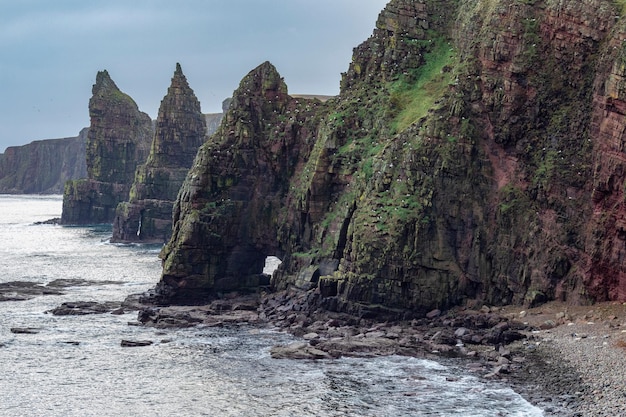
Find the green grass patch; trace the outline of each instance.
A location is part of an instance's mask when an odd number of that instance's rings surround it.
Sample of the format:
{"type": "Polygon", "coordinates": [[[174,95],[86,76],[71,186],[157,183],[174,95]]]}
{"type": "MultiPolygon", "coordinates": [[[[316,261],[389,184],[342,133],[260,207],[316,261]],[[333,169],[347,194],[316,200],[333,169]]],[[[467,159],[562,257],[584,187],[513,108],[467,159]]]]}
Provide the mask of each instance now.
{"type": "Polygon", "coordinates": [[[445,67],[453,65],[456,59],[456,53],[449,43],[442,39],[435,42],[431,51],[425,54],[425,64],[408,74],[404,75],[390,86],[391,96],[390,98],[392,109],[396,114],[392,124],[392,129],[396,132],[401,132],[427,114],[429,109],[433,107],[437,99],[443,96],[452,81],[453,74],[451,70],[445,71],[445,67]]]}
{"type": "Polygon", "coordinates": [[[614,3],[618,10],[622,16],[626,14],[626,0],[614,0],[614,3]]]}

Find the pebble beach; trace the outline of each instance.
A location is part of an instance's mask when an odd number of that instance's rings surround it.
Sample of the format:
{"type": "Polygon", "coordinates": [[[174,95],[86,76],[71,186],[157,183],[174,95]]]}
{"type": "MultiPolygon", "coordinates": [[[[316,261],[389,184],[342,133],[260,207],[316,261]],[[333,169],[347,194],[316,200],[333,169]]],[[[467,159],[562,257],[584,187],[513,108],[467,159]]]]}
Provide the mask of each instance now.
{"type": "Polygon", "coordinates": [[[533,332],[529,341],[519,347],[525,350],[528,363],[514,378],[514,382],[525,384],[524,393],[528,400],[541,406],[547,416],[613,417],[626,415],[626,374],[624,366],[626,362],[626,305],[619,303],[603,303],[592,306],[578,307],[566,306],[559,303],[552,303],[532,310],[508,311],[509,316],[530,324],[539,329],[533,332]]]}

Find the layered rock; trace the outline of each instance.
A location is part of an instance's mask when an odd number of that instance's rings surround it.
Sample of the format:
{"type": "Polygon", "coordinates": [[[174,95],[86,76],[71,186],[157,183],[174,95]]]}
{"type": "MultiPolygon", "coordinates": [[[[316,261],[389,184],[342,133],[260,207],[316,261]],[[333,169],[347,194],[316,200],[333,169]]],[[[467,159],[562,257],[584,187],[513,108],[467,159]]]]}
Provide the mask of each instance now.
{"type": "Polygon", "coordinates": [[[148,115],[140,111],[132,98],[120,91],[106,71],[101,71],[97,75],[89,104],[90,122],[86,152],[87,178],[66,183],[64,191],[62,223],[70,224],[112,223],[116,208],[119,203],[127,200],[137,166],[146,161],[152,136],[152,121],[148,115]]]}
{"type": "Polygon", "coordinates": [[[167,94],[160,105],[154,138],[147,161],[138,168],[128,202],[119,204],[114,222],[112,242],[156,242],[165,243],[171,235],[172,223],[172,208],[180,187],[191,165],[199,147],[206,140],[207,128],[205,116],[201,112],[200,104],[185,77],[178,63],[167,94]]]}
{"type": "Polygon", "coordinates": [[[86,177],[86,163],[85,159],[87,135],[88,129],[83,129],[77,137],[34,141],[27,145],[8,147],[3,154],[0,154],[0,193],[17,194],[61,194],[67,181],[86,177]]]}
{"type": "Polygon", "coordinates": [[[219,129],[199,150],[192,168],[188,174],[175,205],[173,237],[163,250],[164,274],[159,290],[160,297],[183,302],[200,301],[217,291],[258,287],[265,258],[269,254],[282,252],[275,235],[281,223],[276,214],[284,210],[284,198],[290,187],[289,180],[311,149],[316,126],[306,120],[320,103],[299,101],[288,96],[286,85],[273,66],[267,61],[246,76],[233,96],[232,103],[219,129]]]}
{"type": "Polygon", "coordinates": [[[626,20],[609,0],[545,2],[502,0],[474,3],[392,0],[381,14],[372,37],[354,51],[353,61],[343,78],[340,97],[323,104],[290,98],[275,69],[266,63],[245,77],[217,134],[201,148],[174,207],[174,234],[162,253],[164,270],[156,292],[162,302],[187,302],[214,297],[223,290],[257,287],[265,255],[279,255],[284,261],[270,283],[276,290],[294,286],[312,292],[307,299],[313,306],[363,315],[383,311],[422,315],[431,310],[468,302],[537,304],[552,299],[580,302],[626,299],[626,272],[623,265],[626,219],[624,206],[626,107],[623,92],[626,20]]]}

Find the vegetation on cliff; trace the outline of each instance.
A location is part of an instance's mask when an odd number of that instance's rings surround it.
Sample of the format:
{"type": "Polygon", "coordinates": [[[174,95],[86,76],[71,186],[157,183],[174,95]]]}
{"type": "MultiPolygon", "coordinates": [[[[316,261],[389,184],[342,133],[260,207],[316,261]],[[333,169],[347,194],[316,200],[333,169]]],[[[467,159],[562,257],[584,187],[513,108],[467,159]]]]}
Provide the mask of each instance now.
{"type": "Polygon", "coordinates": [[[174,235],[162,253],[165,269],[157,292],[163,302],[182,302],[214,296],[218,291],[256,286],[265,256],[278,255],[284,261],[270,283],[278,289],[293,285],[312,291],[313,304],[364,315],[369,310],[408,310],[416,314],[465,302],[537,304],[555,298],[579,302],[626,299],[626,274],[623,265],[626,209],[624,205],[624,140],[626,105],[623,86],[626,24],[619,5],[610,1],[495,0],[474,2],[392,0],[380,15],[372,37],[354,50],[353,60],[342,80],[340,96],[325,103],[291,99],[274,68],[265,63],[245,77],[218,132],[201,150],[181,190],[174,211],[174,235]]]}

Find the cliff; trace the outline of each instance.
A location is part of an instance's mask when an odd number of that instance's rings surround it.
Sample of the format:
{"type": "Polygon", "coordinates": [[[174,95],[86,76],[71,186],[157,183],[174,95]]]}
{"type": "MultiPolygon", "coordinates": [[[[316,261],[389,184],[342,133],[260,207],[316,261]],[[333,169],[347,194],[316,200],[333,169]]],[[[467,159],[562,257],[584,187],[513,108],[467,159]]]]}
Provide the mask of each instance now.
{"type": "Polygon", "coordinates": [[[245,76],[217,133],[201,148],[175,202],[173,236],[162,252],[163,274],[155,293],[162,303],[188,303],[211,299],[226,290],[254,290],[265,283],[260,275],[266,255],[277,255],[284,261],[270,282],[274,289],[296,287],[310,292],[309,305],[363,315],[381,312],[421,315],[432,309],[467,303],[536,305],[554,298],[579,303],[607,300],[626,301],[626,273],[623,261],[626,249],[626,209],[624,205],[626,106],[624,77],[626,73],[626,18],[614,2],[601,0],[524,1],[494,0],[477,2],[392,0],[380,15],[372,36],[354,50],[352,63],[342,79],[340,96],[325,102],[293,98],[271,64],[265,63],[245,76]]]}
{"type": "Polygon", "coordinates": [[[207,118],[201,112],[200,104],[185,77],[178,63],[168,91],[161,103],[156,124],[156,129],[150,152],[146,162],[138,168],[130,193],[129,201],[119,204],[113,224],[113,242],[166,242],[170,237],[172,226],[172,206],[200,145],[207,139],[207,118]]]}
{"type": "Polygon", "coordinates": [[[66,181],[85,177],[86,171],[85,152],[88,129],[83,129],[77,137],[34,141],[27,145],[8,147],[3,154],[0,154],[0,193],[13,194],[62,194],[66,181]]]}
{"type": "Polygon", "coordinates": [[[152,131],[152,121],[148,115],[140,111],[132,98],[120,91],[109,75],[107,71],[100,71],[97,75],[89,104],[90,124],[86,148],[87,179],[70,181],[65,185],[63,203],[62,224],[79,224],[112,223],[118,203],[127,200],[137,166],[145,161],[148,155],[152,131]]]}

